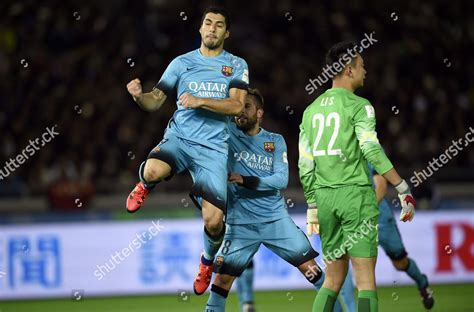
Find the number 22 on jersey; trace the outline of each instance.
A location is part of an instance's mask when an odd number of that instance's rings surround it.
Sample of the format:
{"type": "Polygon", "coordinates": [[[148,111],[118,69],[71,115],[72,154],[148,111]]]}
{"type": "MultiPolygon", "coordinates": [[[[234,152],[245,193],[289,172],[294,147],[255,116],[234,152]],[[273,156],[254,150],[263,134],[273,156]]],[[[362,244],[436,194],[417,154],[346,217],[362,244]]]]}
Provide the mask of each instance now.
{"type": "MultiPolygon", "coordinates": [[[[331,112],[326,116],[320,113],[313,115],[312,122],[312,128],[315,129],[317,128],[317,132],[315,140],[313,147],[313,156],[318,157],[318,156],[333,155],[341,155],[341,149],[334,149],[334,145],[336,141],[339,132],[340,124],[340,115],[336,112],[331,112]],[[327,147],[328,148],[320,147],[319,146],[324,131],[330,131],[330,128],[333,128],[333,131],[327,147]]],[[[334,97],[326,97],[321,100],[320,106],[329,106],[333,105],[334,97]]]]}

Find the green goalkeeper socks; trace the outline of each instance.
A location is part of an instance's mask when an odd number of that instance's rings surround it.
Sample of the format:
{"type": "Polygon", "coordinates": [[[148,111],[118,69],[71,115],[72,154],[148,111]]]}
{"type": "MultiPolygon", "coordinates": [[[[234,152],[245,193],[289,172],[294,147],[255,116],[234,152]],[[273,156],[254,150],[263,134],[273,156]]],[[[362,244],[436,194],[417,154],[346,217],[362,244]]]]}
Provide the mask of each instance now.
{"type": "Polygon", "coordinates": [[[322,287],[319,291],[316,297],[314,302],[312,311],[315,312],[332,312],[336,301],[337,295],[337,293],[327,288],[322,287]]]}
{"type": "Polygon", "coordinates": [[[358,294],[358,312],[378,312],[378,298],[376,290],[360,290],[358,294]]]}

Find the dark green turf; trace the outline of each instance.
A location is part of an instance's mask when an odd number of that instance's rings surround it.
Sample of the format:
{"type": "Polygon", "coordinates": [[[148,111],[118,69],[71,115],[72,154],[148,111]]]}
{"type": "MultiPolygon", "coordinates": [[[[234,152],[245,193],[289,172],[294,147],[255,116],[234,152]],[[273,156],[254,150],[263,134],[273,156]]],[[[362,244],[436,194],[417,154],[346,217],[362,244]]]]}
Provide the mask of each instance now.
{"type": "MultiPolygon", "coordinates": [[[[87,292],[82,301],[74,301],[70,299],[52,300],[17,301],[0,302],[0,312],[83,312],[95,311],[128,312],[167,312],[204,311],[207,294],[199,297],[192,295],[185,300],[177,294],[173,295],[99,298],[87,298],[87,292]]],[[[256,299],[258,312],[292,312],[311,311],[315,291],[308,290],[306,291],[287,291],[257,292],[256,299]]],[[[432,285],[436,302],[433,311],[444,312],[474,312],[474,284],[462,284],[460,285],[432,285]]],[[[424,311],[419,297],[415,287],[391,287],[379,289],[379,312],[407,312],[424,311]]],[[[228,312],[239,312],[236,294],[231,294],[228,299],[227,308],[228,312]]]]}

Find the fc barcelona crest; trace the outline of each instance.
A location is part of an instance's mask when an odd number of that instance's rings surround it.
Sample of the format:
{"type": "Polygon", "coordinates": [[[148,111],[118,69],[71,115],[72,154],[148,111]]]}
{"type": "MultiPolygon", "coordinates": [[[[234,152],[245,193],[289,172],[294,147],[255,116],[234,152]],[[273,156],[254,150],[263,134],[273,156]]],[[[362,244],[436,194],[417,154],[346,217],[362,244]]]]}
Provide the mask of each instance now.
{"type": "Polygon", "coordinates": [[[264,142],[264,147],[265,151],[270,152],[274,152],[275,148],[274,142],[264,142]]]}
{"type": "Polygon", "coordinates": [[[227,66],[223,65],[222,67],[222,71],[220,71],[224,74],[223,75],[228,77],[232,75],[233,73],[233,67],[229,66],[227,66]]]}

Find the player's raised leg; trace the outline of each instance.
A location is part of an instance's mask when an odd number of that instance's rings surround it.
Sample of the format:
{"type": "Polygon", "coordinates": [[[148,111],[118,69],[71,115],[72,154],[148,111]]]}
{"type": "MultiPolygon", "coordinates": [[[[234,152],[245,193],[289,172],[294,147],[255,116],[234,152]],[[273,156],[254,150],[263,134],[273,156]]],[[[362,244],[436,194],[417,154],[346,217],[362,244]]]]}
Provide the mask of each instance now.
{"type": "MultiPolygon", "coordinates": [[[[140,182],[137,184],[128,197],[126,203],[127,211],[131,213],[135,212],[140,208],[150,191],[156,183],[170,174],[170,167],[167,163],[157,160],[147,162],[143,162],[139,169],[140,182]]],[[[141,108],[149,112],[158,110],[166,100],[166,96],[164,92],[158,88],[154,88],[151,92],[143,93],[141,82],[138,78],[131,80],[127,85],[127,89],[134,100],[141,108]]]]}
{"type": "Polygon", "coordinates": [[[128,196],[126,206],[128,212],[133,213],[140,209],[146,198],[150,192],[158,182],[165,178],[169,176],[171,172],[171,167],[166,163],[160,160],[156,159],[149,159],[142,163],[139,169],[139,175],[140,181],[131,192],[128,196]]]}
{"type": "Polygon", "coordinates": [[[131,192],[127,199],[126,207],[128,212],[133,213],[137,211],[143,204],[146,198],[155,185],[163,180],[169,180],[174,173],[183,171],[186,165],[186,160],[183,156],[182,147],[183,143],[181,139],[174,136],[171,136],[164,139],[150,152],[146,161],[142,163],[139,169],[139,177],[140,181],[131,192]]]}

